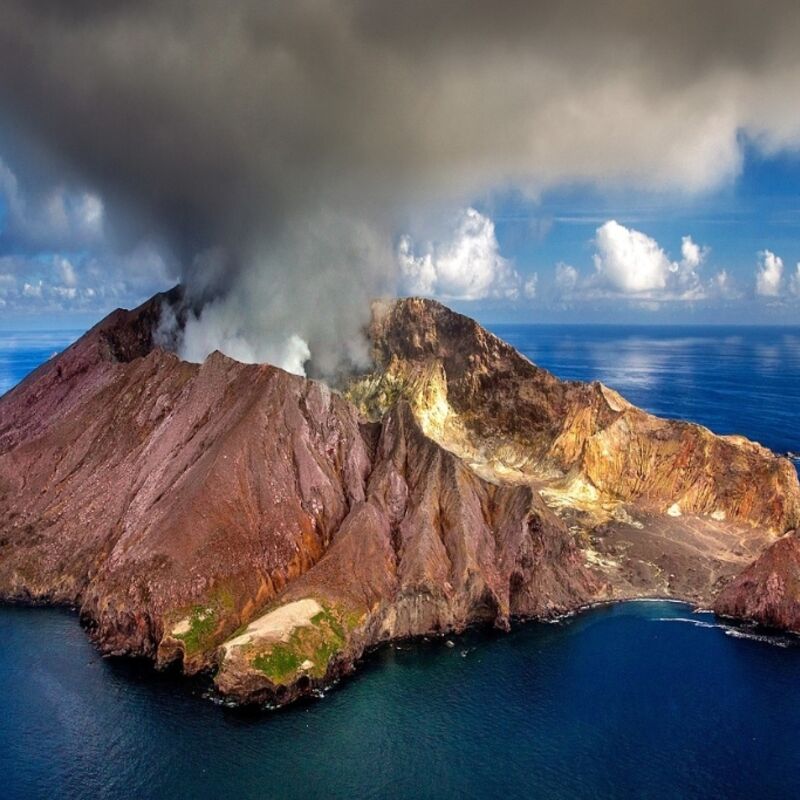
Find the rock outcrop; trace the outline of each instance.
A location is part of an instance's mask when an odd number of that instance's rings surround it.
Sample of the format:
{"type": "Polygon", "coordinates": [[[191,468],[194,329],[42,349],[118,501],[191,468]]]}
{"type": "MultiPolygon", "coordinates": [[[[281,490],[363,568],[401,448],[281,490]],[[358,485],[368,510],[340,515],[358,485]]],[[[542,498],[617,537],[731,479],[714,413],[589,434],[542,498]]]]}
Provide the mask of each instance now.
{"type": "MultiPolygon", "coordinates": [[[[268,365],[244,365],[215,352],[201,365],[186,363],[157,344],[155,333],[165,305],[181,316],[181,291],[173,290],[132,311],[117,311],[0,399],[0,596],[11,601],[76,604],[98,646],[106,653],[146,655],[161,665],[178,661],[186,672],[213,670],[219,691],[238,701],[283,703],[351,669],[365,649],[387,639],[461,629],[476,621],[507,628],[515,617],[552,617],[600,600],[662,594],[707,603],[755,558],[781,547],[800,518],[800,489],[791,463],[740,437],[718,437],[697,425],[657,419],[602,385],[561,382],[473,322],[432,301],[410,299],[376,308],[372,330],[376,369],[333,391],[323,383],[296,377],[268,365]]],[[[748,584],[745,572],[719,598],[760,582],[759,571],[748,584]]],[[[736,616],[757,616],[750,606],[731,604],[736,616]]]]}
{"type": "Polygon", "coordinates": [[[781,532],[800,522],[800,497],[795,470],[789,461],[740,436],[717,436],[697,424],[659,418],[636,408],[603,384],[562,381],[532,363],[470,319],[428,300],[410,299],[376,311],[373,333],[378,370],[351,389],[351,395],[364,411],[379,417],[397,394],[409,396],[426,433],[472,461],[492,469],[497,476],[507,478],[516,473],[520,479],[553,482],[560,478],[565,489],[574,485],[593,498],[633,503],[657,513],[672,511],[743,521],[781,532]]]}
{"type": "Polygon", "coordinates": [[[727,617],[752,621],[767,627],[800,633],[800,538],[794,532],[780,539],[765,550],[763,554],[728,585],[715,600],[714,609],[717,614],[727,617]]]}

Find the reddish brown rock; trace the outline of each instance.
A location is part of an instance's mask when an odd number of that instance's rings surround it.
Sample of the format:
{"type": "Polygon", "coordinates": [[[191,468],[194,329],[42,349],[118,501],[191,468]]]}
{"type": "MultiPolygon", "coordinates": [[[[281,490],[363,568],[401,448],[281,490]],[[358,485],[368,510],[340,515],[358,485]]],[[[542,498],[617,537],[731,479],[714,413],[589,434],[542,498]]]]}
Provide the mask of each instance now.
{"type": "Polygon", "coordinates": [[[714,610],[718,615],[753,621],[768,627],[800,632],[800,540],[795,531],[777,541],[728,585],[719,595],[714,604],[714,610]]]}
{"type": "Polygon", "coordinates": [[[4,544],[0,561],[0,590],[6,598],[79,604],[104,651],[155,654],[169,624],[198,604],[213,607],[214,625],[197,644],[187,666],[202,666],[218,641],[320,558],[352,503],[362,500],[371,462],[353,408],[325,387],[268,366],[239,364],[216,352],[201,366],[186,363],[156,347],[143,354],[117,350],[113,343],[151,315],[158,300],[128,314],[117,312],[59,357],[45,365],[0,401],[0,520],[4,544]]]}

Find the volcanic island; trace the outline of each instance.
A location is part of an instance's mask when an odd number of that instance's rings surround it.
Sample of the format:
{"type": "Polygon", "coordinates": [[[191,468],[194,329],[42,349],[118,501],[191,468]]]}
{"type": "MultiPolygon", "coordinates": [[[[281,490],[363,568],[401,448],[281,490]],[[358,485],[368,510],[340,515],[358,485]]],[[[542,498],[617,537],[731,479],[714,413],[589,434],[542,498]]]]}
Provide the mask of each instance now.
{"type": "Polygon", "coordinates": [[[792,462],[741,436],[719,436],[694,423],[663,419],[637,408],[604,384],[561,381],[473,321],[430,299],[411,298],[374,303],[368,334],[374,363],[368,370],[328,382],[299,377],[267,364],[243,364],[215,351],[201,364],[188,363],[158,344],[156,332],[165,312],[180,321],[185,303],[180,286],[130,311],[118,309],[0,399],[0,599],[7,602],[72,605],[102,654],[147,657],[158,667],[211,676],[217,696],[236,704],[282,705],[319,690],[356,669],[366,650],[402,638],[453,633],[478,624],[504,629],[529,619],[554,619],[597,603],[643,598],[672,598],[732,618],[800,632],[800,484],[792,462]]]}

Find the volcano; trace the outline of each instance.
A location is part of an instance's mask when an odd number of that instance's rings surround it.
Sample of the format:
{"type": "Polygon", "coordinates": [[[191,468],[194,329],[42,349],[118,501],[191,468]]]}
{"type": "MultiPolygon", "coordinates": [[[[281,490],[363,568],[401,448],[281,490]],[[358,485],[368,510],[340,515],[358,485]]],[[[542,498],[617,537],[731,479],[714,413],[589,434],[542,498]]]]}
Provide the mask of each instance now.
{"type": "Polygon", "coordinates": [[[316,690],[355,668],[364,650],[393,639],[458,631],[477,622],[505,629],[517,621],[561,616],[593,603],[643,597],[672,597],[725,614],[794,630],[800,629],[800,486],[792,463],[739,436],[717,436],[699,425],[653,417],[603,385],[561,381],[467,318],[434,301],[414,298],[374,304],[370,328],[374,368],[330,386],[265,364],[241,364],[216,351],[202,364],[187,363],[158,345],[155,333],[164,312],[181,319],[182,293],[179,287],[130,311],[116,310],[60,355],[48,361],[0,400],[0,595],[5,601],[73,605],[103,654],[148,656],[160,667],[178,663],[185,673],[210,672],[220,693],[235,702],[282,704],[316,690]]]}

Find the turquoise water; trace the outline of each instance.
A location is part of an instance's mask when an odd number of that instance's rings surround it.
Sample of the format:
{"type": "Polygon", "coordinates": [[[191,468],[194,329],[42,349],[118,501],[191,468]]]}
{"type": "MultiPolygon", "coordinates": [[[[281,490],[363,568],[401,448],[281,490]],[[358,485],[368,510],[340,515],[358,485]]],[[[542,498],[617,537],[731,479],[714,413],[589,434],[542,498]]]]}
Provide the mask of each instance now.
{"type": "MultiPolygon", "coordinates": [[[[440,640],[383,648],[367,657],[358,674],[317,700],[272,713],[246,713],[212,704],[203,685],[153,671],[144,663],[98,657],[70,611],[0,607],[0,798],[166,797],[369,798],[488,797],[581,798],[783,798],[800,796],[800,646],[793,637],[772,637],[756,631],[720,626],[710,614],[695,614],[683,605],[658,602],[601,607],[557,624],[528,624],[507,635],[477,630],[453,639],[452,649],[440,640]]],[[[536,361],[566,378],[601,379],[640,405],[660,413],[697,420],[719,432],[743,432],[779,451],[800,450],[796,411],[800,397],[800,335],[796,330],[752,329],[513,328],[497,331],[536,361]]],[[[17,338],[0,332],[0,390],[12,385],[36,364],[73,339],[77,331],[17,338]]]]}

